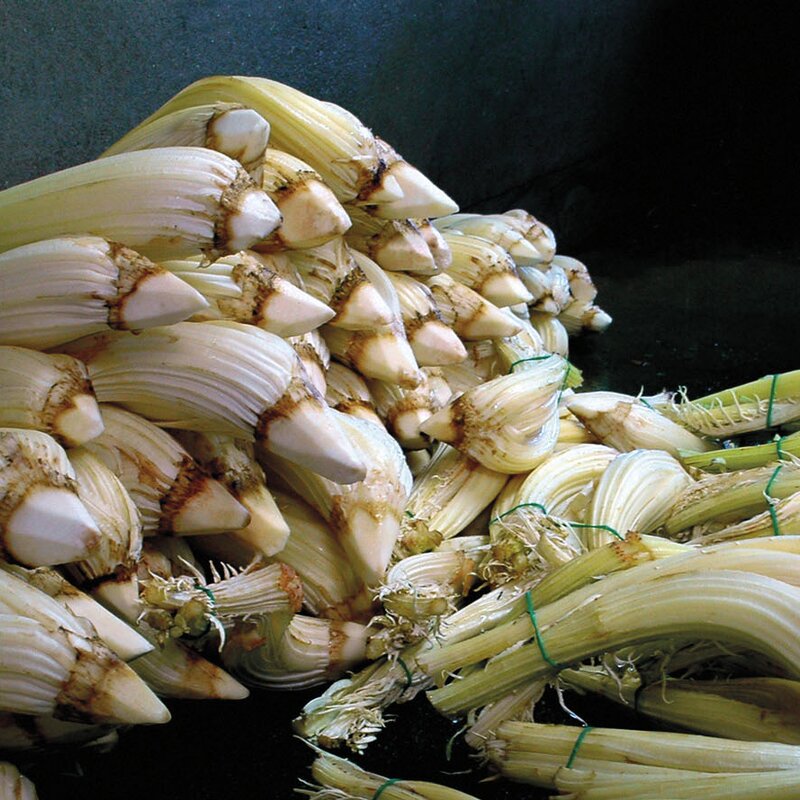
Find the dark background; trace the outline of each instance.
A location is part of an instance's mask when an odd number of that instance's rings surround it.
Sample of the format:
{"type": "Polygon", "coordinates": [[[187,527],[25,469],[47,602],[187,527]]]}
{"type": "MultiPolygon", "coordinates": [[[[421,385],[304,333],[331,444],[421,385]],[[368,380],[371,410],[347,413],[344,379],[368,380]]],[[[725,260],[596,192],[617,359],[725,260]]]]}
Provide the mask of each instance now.
{"type": "MultiPolygon", "coordinates": [[[[201,1],[66,2],[7,0],[0,5],[0,165],[0,188],[92,158],[190,81],[214,72],[268,76],[347,107],[447,190],[468,211],[525,207],[555,228],[560,252],[585,259],[601,291],[597,301],[616,318],[606,335],[576,340],[571,357],[586,375],[588,385],[632,392],[685,385],[696,394],[795,367],[798,252],[796,130],[798,43],[792,4],[667,0],[451,2],[304,2],[201,1]]],[[[50,757],[28,767],[43,800],[71,797],[288,798],[312,755],[290,736],[289,720],[309,697],[259,693],[239,704],[170,703],[175,719],[163,729],[131,731],[112,754],[50,757]]],[[[398,710],[399,718],[371,748],[365,763],[382,774],[450,782],[482,798],[534,798],[533,790],[476,783],[488,773],[449,777],[441,773],[475,767],[457,745],[454,763],[444,762],[445,741],[458,727],[436,717],[423,700],[398,710]]],[[[619,724],[619,715],[597,707],[587,712],[591,724],[619,724]]]]}

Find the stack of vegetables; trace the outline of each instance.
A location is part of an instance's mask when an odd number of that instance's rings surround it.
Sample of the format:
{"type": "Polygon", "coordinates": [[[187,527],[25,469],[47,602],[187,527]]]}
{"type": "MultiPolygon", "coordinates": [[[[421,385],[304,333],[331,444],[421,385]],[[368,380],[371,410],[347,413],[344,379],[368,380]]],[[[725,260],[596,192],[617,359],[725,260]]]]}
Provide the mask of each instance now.
{"type": "MultiPolygon", "coordinates": [[[[782,697],[797,697],[800,539],[796,538],[800,488],[792,435],[755,448],[719,449],[729,438],[800,419],[798,375],[776,376],[703,399],[576,393],[582,375],[568,360],[568,335],[609,325],[586,266],[557,252],[553,232],[525,211],[461,215],[452,199],[347,111],[265,78],[215,77],[188,86],[95,161],[0,192],[0,751],[114,740],[119,726],[168,722],[164,698],[240,699],[252,688],[297,689],[336,681],[303,709],[295,728],[315,746],[364,749],[383,727],[385,709],[425,691],[442,714],[469,718],[468,739],[500,773],[578,797],[649,797],[647,786],[675,780],[672,797],[710,787],[729,796],[789,797],[797,786],[799,715],[785,712],[782,697]],[[681,753],[701,747],[688,733],[655,740],[587,729],[545,730],[529,720],[547,685],[617,698],[643,714],[707,734],[705,755],[687,765],[681,753]],[[783,743],[733,746],[714,736],[783,743]],[[632,757],[641,768],[622,773],[610,764],[632,757]]],[[[455,798],[468,796],[433,784],[386,779],[324,754],[314,766],[312,797],[455,798]]],[[[0,798],[36,793],[11,765],[0,765],[0,798]]]]}

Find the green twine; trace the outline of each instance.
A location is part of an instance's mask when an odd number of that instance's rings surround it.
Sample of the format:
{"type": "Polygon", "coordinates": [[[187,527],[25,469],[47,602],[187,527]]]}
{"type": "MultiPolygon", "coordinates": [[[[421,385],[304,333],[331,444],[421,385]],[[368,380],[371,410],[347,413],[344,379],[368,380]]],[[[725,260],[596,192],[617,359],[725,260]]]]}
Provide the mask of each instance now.
{"type": "Polygon", "coordinates": [[[782,460],[786,457],[782,450],[782,442],[784,437],[777,437],[775,441],[776,447],[777,456],[779,460],[782,460]]]}
{"type": "Polygon", "coordinates": [[[404,512],[406,516],[413,519],[415,515],[414,514],[413,512],[409,510],[405,510],[405,512],[404,512]]]}
{"type": "Polygon", "coordinates": [[[588,528],[605,530],[613,535],[621,541],[624,541],[624,537],[611,526],[596,524],[591,524],[572,522],[566,523],[572,527],[583,528],[588,528]]]}
{"type": "Polygon", "coordinates": [[[651,404],[645,399],[642,397],[638,397],[640,398],[637,398],[639,402],[652,411],[654,410],[651,404]]]}
{"type": "Polygon", "coordinates": [[[401,657],[397,657],[396,661],[400,665],[404,672],[406,677],[407,682],[405,688],[404,686],[404,691],[412,687],[413,681],[413,675],[406,663],[401,657]]]}
{"type": "Polygon", "coordinates": [[[529,357],[517,360],[512,363],[509,368],[508,371],[509,374],[513,372],[514,367],[519,364],[528,362],[545,360],[552,357],[553,354],[548,354],[546,355],[529,357]]]}
{"type": "Polygon", "coordinates": [[[768,482],[764,493],[767,499],[769,512],[772,523],[774,536],[778,536],[782,535],[780,529],[779,522],[775,505],[777,500],[770,495],[771,488],[779,473],[783,467],[782,463],[775,468],[768,482]]]}
{"type": "Polygon", "coordinates": [[[575,742],[565,767],[569,770],[572,766],[577,756],[579,749],[585,738],[593,728],[591,726],[587,726],[582,729],[575,742]]]}
{"type": "MultiPolygon", "coordinates": [[[[195,588],[207,595],[211,602],[210,615],[216,617],[217,615],[215,610],[216,606],[216,600],[212,591],[205,585],[196,582],[195,588]]],[[[203,637],[208,634],[212,627],[209,619],[206,619],[206,626],[202,633],[192,635],[188,633],[184,633],[184,637],[193,640],[201,639],[203,637]]]]}
{"type": "Polygon", "coordinates": [[[545,516],[549,515],[546,509],[542,504],[534,502],[527,503],[522,503],[515,506],[494,518],[489,521],[489,526],[500,521],[505,517],[522,508],[531,507],[540,509],[545,516]]]}
{"type": "Polygon", "coordinates": [[[544,661],[557,670],[562,669],[564,665],[560,664],[552,659],[547,651],[539,629],[536,614],[530,589],[525,594],[526,607],[534,629],[535,639],[544,661]]]}
{"type": "Polygon", "coordinates": [[[401,781],[401,779],[396,778],[392,778],[385,781],[382,785],[378,787],[371,800],[378,800],[384,791],[391,786],[401,781]]]}
{"type": "Polygon", "coordinates": [[[212,606],[216,607],[216,600],[214,595],[212,591],[205,585],[197,584],[196,588],[207,595],[211,601],[212,606]]]}
{"type": "Polygon", "coordinates": [[[766,421],[766,427],[768,428],[772,427],[772,415],[776,392],[777,384],[780,374],[774,374],[772,377],[769,400],[766,421]]]}

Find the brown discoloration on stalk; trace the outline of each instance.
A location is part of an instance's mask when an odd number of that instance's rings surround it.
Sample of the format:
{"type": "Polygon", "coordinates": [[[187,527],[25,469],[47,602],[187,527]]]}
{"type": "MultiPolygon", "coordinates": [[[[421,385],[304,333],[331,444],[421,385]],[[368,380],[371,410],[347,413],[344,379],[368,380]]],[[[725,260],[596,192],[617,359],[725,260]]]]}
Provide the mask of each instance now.
{"type": "Polygon", "coordinates": [[[75,398],[85,395],[94,396],[94,392],[85,363],[77,359],[63,355],[54,355],[50,357],[57,361],[57,367],[60,373],[59,377],[49,390],[42,407],[41,416],[43,427],[61,443],[66,446],[73,443],[65,441],[58,432],[58,418],[65,412],[75,408],[75,398]]]}
{"type": "Polygon", "coordinates": [[[653,553],[646,547],[638,533],[634,532],[628,532],[624,540],[614,540],[608,544],[621,565],[634,565],[644,561],[652,561],[656,559],[653,553]]]}
{"type": "Polygon", "coordinates": [[[342,653],[347,641],[347,637],[336,625],[336,621],[331,621],[329,628],[329,646],[328,644],[329,659],[326,671],[326,677],[333,677],[338,674],[339,666],[342,661],[342,653]]]}
{"type": "Polygon", "coordinates": [[[126,314],[125,310],[127,302],[136,292],[142,281],[156,274],[166,273],[166,271],[135,251],[123,245],[113,242],[109,242],[109,257],[118,269],[118,274],[114,284],[117,293],[115,297],[106,301],[107,311],[107,319],[109,327],[116,329],[126,330],[130,329],[125,320],[126,314]]]}
{"type": "Polygon", "coordinates": [[[239,166],[234,180],[227,185],[220,198],[219,205],[219,212],[214,223],[214,252],[223,253],[229,252],[228,242],[231,238],[230,223],[231,219],[236,217],[241,212],[241,199],[251,190],[257,188],[255,183],[245,170],[239,166]]]}
{"type": "Polygon", "coordinates": [[[272,422],[278,419],[290,419],[305,402],[317,406],[325,407],[325,403],[320,393],[306,381],[302,375],[294,374],[284,393],[276,403],[262,413],[256,425],[255,436],[257,442],[267,442],[269,438],[269,427],[272,422]]]}
{"type": "Polygon", "coordinates": [[[13,513],[24,501],[27,496],[38,488],[64,488],[77,495],[77,487],[76,482],[49,462],[35,455],[18,440],[16,436],[0,434],[0,468],[4,477],[3,493],[0,499],[0,523],[6,524],[13,513]]]}
{"type": "MultiPolygon", "coordinates": [[[[104,584],[123,583],[127,583],[137,570],[137,561],[132,556],[116,567],[112,573],[99,575],[95,574],[90,577],[80,579],[80,585],[85,592],[91,594],[92,590],[104,584]]],[[[70,579],[75,579],[74,571],[70,570],[70,579]]],[[[80,566],[85,569],[85,562],[80,566]]]]}
{"type": "Polygon", "coordinates": [[[343,413],[378,424],[383,427],[383,423],[376,411],[374,405],[366,401],[358,399],[346,399],[335,404],[331,407],[343,413]]]}
{"type": "Polygon", "coordinates": [[[168,490],[160,499],[161,513],[158,533],[172,533],[174,529],[174,520],[181,512],[190,499],[204,490],[206,482],[210,479],[208,472],[187,455],[183,459],[178,469],[178,473],[168,490]]]}
{"type": "Polygon", "coordinates": [[[301,580],[296,571],[290,566],[281,562],[278,583],[281,590],[286,594],[288,601],[290,610],[294,612],[299,612],[302,607],[303,601],[303,589],[301,580]]]}
{"type": "Polygon", "coordinates": [[[452,263],[452,252],[446,240],[438,230],[432,225],[428,219],[420,219],[415,221],[409,220],[422,237],[427,245],[438,270],[446,270],[452,263]]]}
{"type": "Polygon", "coordinates": [[[608,410],[590,411],[584,412],[577,410],[572,412],[583,424],[593,434],[602,441],[614,434],[626,429],[627,419],[632,412],[634,403],[622,400],[608,410]]]}
{"type": "Polygon", "coordinates": [[[257,325],[263,324],[268,299],[278,290],[279,277],[267,269],[253,257],[242,254],[232,273],[232,279],[242,292],[241,298],[220,298],[216,301],[221,314],[241,322],[257,325]]]}
{"type": "Polygon", "coordinates": [[[266,485],[256,472],[252,465],[239,464],[233,465],[221,458],[213,458],[203,464],[213,478],[223,483],[226,487],[240,502],[243,496],[254,489],[266,485]]]}
{"type": "Polygon", "coordinates": [[[338,282],[327,304],[335,311],[337,316],[331,322],[335,322],[338,316],[342,314],[349,299],[353,291],[361,284],[368,282],[368,280],[361,268],[352,263],[352,267],[342,280],[338,282]]]}
{"type": "Polygon", "coordinates": [[[323,374],[326,372],[327,366],[322,356],[310,341],[306,340],[301,340],[292,343],[293,348],[302,362],[306,362],[319,368],[323,374]]]}
{"type": "Polygon", "coordinates": [[[444,324],[439,310],[435,308],[424,314],[416,313],[412,315],[403,315],[403,322],[407,337],[409,341],[413,339],[415,335],[422,327],[431,322],[436,322],[444,324]]]}
{"type": "Polygon", "coordinates": [[[450,404],[449,408],[450,414],[450,426],[453,433],[446,441],[457,449],[461,449],[470,440],[472,431],[481,424],[481,416],[466,397],[462,395],[450,404]]]}
{"type": "Polygon", "coordinates": [[[412,412],[421,409],[432,410],[431,406],[430,397],[427,391],[403,391],[392,405],[383,410],[383,414],[385,421],[390,427],[394,427],[398,417],[405,413],[412,412]]]}
{"type": "Polygon", "coordinates": [[[113,685],[113,672],[128,672],[125,664],[103,645],[96,641],[89,647],[76,649],[76,660],[69,676],[62,686],[56,698],[53,716],[59,719],[84,723],[102,722],[108,717],[109,697],[101,686],[110,678],[113,685]]]}
{"type": "Polygon", "coordinates": [[[330,606],[319,610],[318,617],[339,621],[352,621],[362,623],[366,623],[380,611],[380,604],[372,599],[372,594],[365,587],[352,596],[330,606]]]}
{"type": "Polygon", "coordinates": [[[476,572],[478,562],[461,552],[458,567],[448,581],[450,586],[463,597],[468,594],[477,577],[476,572]]]}
{"type": "MultiPolygon", "coordinates": [[[[377,162],[377,167],[372,171],[363,170],[356,184],[357,194],[355,199],[361,203],[366,203],[375,192],[381,190],[384,178],[387,173],[387,164],[382,159],[377,162]]],[[[365,210],[369,211],[374,210],[376,206],[372,205],[364,205],[365,210]]]]}

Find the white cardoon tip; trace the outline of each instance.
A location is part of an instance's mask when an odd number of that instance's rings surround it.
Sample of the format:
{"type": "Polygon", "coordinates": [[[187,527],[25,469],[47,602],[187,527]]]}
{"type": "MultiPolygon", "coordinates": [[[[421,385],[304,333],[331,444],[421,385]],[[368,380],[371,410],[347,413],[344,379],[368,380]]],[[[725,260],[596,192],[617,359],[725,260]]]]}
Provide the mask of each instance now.
{"type": "Polygon", "coordinates": [[[210,478],[203,478],[193,484],[191,493],[180,506],[172,517],[171,531],[176,534],[198,534],[239,530],[250,523],[250,512],[230,494],[221,483],[210,478]]]}
{"type": "Polygon", "coordinates": [[[351,221],[345,210],[328,187],[319,180],[310,179],[299,185],[293,187],[289,193],[278,195],[275,199],[283,218],[283,222],[277,232],[281,242],[291,248],[306,248],[318,246],[336,237],[344,234],[351,226],[351,221]]]}
{"type": "Polygon", "coordinates": [[[426,274],[436,273],[438,269],[428,244],[421,235],[404,235],[400,232],[387,239],[379,247],[374,254],[374,260],[384,269],[426,274]]]}
{"type": "Polygon", "coordinates": [[[420,366],[442,366],[459,363],[467,357],[466,349],[456,333],[448,326],[437,320],[428,320],[413,331],[409,336],[409,342],[417,361],[420,366]]]}
{"type": "Polygon", "coordinates": [[[412,349],[406,340],[395,336],[383,335],[379,332],[360,343],[360,352],[354,359],[354,365],[362,375],[400,385],[406,388],[414,388],[419,384],[421,377],[412,349]]]}
{"type": "Polygon", "coordinates": [[[81,560],[89,557],[99,540],[100,532],[84,505],[75,494],[63,487],[51,487],[38,485],[32,488],[15,509],[6,523],[4,538],[4,549],[17,561],[28,566],[48,566],[81,560]]]}
{"type": "Polygon", "coordinates": [[[209,305],[203,295],[183,280],[170,272],[164,270],[149,273],[139,280],[133,290],[122,299],[118,310],[120,323],[119,327],[131,330],[162,325],[168,325],[185,320],[194,314],[206,309],[209,305]]]}
{"type": "Polygon", "coordinates": [[[348,330],[365,330],[389,324],[393,318],[392,311],[384,300],[376,287],[370,281],[362,281],[355,286],[341,306],[339,312],[332,321],[332,325],[348,330]]]}
{"type": "Polygon", "coordinates": [[[236,537],[241,539],[252,545],[258,551],[267,556],[272,556],[278,553],[283,549],[290,534],[290,530],[267,487],[260,485],[248,488],[239,494],[239,501],[250,511],[251,519],[249,525],[235,533],[236,537]]]}
{"type": "Polygon", "coordinates": [[[540,252],[532,243],[522,237],[509,246],[508,250],[509,254],[518,266],[534,266],[542,262],[542,256],[540,252]]]}
{"type": "Polygon", "coordinates": [[[216,150],[238,161],[246,167],[252,164],[262,157],[267,146],[270,132],[270,125],[262,116],[252,109],[246,108],[234,108],[221,112],[208,124],[206,146],[216,150]]]}
{"type": "Polygon", "coordinates": [[[93,394],[80,394],[72,397],[71,404],[60,413],[53,422],[53,434],[57,436],[68,446],[79,446],[99,436],[104,431],[104,425],[96,399],[93,394]]]}
{"type": "Polygon", "coordinates": [[[613,322],[613,318],[606,312],[602,309],[596,306],[592,307],[593,312],[589,317],[586,326],[591,331],[602,332],[613,322]]]}
{"type": "Polygon", "coordinates": [[[162,724],[168,722],[171,718],[169,710],[144,682],[121,660],[117,665],[104,673],[94,687],[95,698],[91,707],[108,720],[126,724],[162,724]]]}
{"type": "Polygon", "coordinates": [[[385,514],[378,520],[366,509],[356,507],[350,512],[348,523],[350,540],[347,546],[348,556],[356,571],[367,586],[378,586],[383,581],[385,573],[397,536],[397,519],[390,514],[385,514]]]}
{"type": "Polygon", "coordinates": [[[363,480],[366,474],[366,467],[360,455],[338,424],[333,412],[323,405],[309,399],[294,406],[289,415],[280,416],[270,420],[262,443],[265,448],[292,462],[305,467],[337,483],[348,484],[363,480]]]}
{"type": "Polygon", "coordinates": [[[252,245],[268,237],[282,222],[282,217],[277,207],[265,192],[250,186],[236,198],[234,210],[229,211],[225,224],[227,234],[225,238],[226,248],[232,252],[247,249],[252,245]]]}
{"type": "Polygon", "coordinates": [[[457,212],[459,207],[443,190],[438,187],[420,171],[405,161],[399,160],[388,166],[387,173],[396,181],[402,192],[402,198],[379,204],[372,212],[376,216],[388,219],[402,219],[412,217],[438,217],[457,212]]]}
{"type": "Polygon", "coordinates": [[[284,337],[301,335],[313,330],[329,321],[335,316],[335,312],[328,306],[287,281],[281,281],[281,290],[269,294],[262,305],[261,314],[262,319],[269,322],[267,326],[270,331],[284,337]]]}
{"type": "Polygon", "coordinates": [[[230,700],[241,700],[249,696],[249,690],[224,670],[174,639],[168,639],[160,648],[132,663],[132,667],[138,675],[164,697],[187,699],[230,700]]]}
{"type": "Polygon", "coordinates": [[[561,309],[557,302],[552,297],[548,297],[536,303],[535,307],[536,311],[548,315],[555,316],[560,313],[561,309]]]}
{"type": "Polygon", "coordinates": [[[491,274],[480,285],[479,292],[482,296],[499,307],[515,305],[519,303],[527,303],[533,300],[533,296],[518,277],[511,273],[504,272],[491,274]]]}
{"type": "Polygon", "coordinates": [[[135,619],[140,611],[139,598],[139,585],[137,575],[130,575],[123,578],[110,577],[91,587],[90,591],[92,596],[105,606],[126,619],[135,619]]]}
{"type": "Polygon", "coordinates": [[[352,201],[355,205],[367,205],[392,203],[401,200],[404,195],[403,189],[397,179],[387,171],[382,172],[378,183],[373,186],[369,189],[360,193],[359,198],[352,201]]]}

